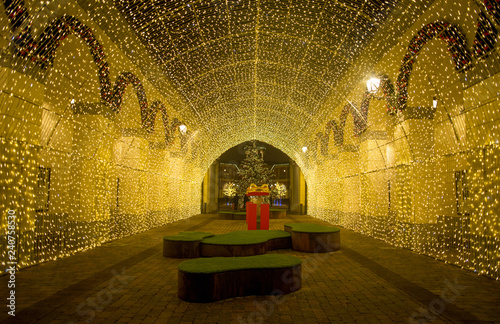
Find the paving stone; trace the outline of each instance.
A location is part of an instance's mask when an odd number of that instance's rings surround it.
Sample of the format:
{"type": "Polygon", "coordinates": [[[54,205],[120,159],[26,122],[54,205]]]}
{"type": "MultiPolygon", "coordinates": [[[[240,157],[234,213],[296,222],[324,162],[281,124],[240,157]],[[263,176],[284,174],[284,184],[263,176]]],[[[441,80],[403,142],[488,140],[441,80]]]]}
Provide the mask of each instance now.
{"type": "MultiPolygon", "coordinates": [[[[198,215],[191,218],[108,243],[100,247],[66,258],[24,269],[17,273],[17,319],[24,323],[53,323],[84,322],[90,314],[77,314],[78,305],[84,305],[87,311],[96,311],[92,323],[246,323],[252,322],[277,323],[408,323],[412,316],[426,317],[420,313],[439,303],[441,293],[454,286],[456,294],[450,295],[452,300],[432,323],[458,323],[465,319],[471,323],[478,320],[490,323],[499,323],[500,287],[499,282],[418,254],[410,251],[393,247],[383,242],[342,228],[342,247],[339,251],[318,255],[288,250],[271,251],[270,253],[295,255],[303,260],[303,288],[297,292],[279,297],[280,303],[268,296],[247,296],[206,304],[184,302],[177,297],[177,266],[182,260],[162,257],[162,237],[192,228],[217,234],[245,229],[245,221],[218,221],[216,215],[198,215]],[[123,283],[108,302],[103,302],[110,282],[116,273],[123,274],[123,283]],[[96,304],[90,305],[89,300],[96,304]]],[[[286,222],[310,222],[327,225],[322,221],[303,215],[291,215],[286,219],[270,220],[270,229],[282,229],[286,222]]],[[[0,285],[6,286],[6,276],[0,278],[0,285]]],[[[0,320],[5,319],[8,314],[0,314],[0,320]]]]}

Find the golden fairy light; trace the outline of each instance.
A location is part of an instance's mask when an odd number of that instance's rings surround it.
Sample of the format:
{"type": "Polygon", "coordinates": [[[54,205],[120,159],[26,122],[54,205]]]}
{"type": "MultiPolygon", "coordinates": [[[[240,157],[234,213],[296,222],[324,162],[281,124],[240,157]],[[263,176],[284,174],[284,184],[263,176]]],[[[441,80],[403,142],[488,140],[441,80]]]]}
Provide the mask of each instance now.
{"type": "MultiPolygon", "coordinates": [[[[7,210],[16,209],[18,221],[20,267],[65,256],[112,240],[200,213],[201,185],[207,169],[221,153],[242,142],[257,138],[286,152],[301,168],[308,185],[308,214],[498,279],[500,262],[499,235],[499,74],[497,45],[500,9],[496,1],[319,1],[179,1],[168,4],[152,1],[25,1],[3,2],[0,18],[0,45],[3,64],[0,70],[2,216],[1,229],[6,232],[7,210]],[[366,82],[374,77],[375,87],[367,90],[366,82]]],[[[5,266],[6,251],[1,251],[5,266]]]]}

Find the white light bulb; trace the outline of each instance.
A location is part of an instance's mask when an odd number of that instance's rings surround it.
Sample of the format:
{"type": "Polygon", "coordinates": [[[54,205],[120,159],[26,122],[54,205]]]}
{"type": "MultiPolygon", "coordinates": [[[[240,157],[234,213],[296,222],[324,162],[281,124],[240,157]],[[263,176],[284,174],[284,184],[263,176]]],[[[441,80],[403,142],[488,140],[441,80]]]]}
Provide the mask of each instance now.
{"type": "Polygon", "coordinates": [[[380,85],[380,79],[378,78],[373,77],[369,79],[366,84],[367,84],[367,87],[368,91],[373,93],[377,92],[378,89],[380,85]]]}

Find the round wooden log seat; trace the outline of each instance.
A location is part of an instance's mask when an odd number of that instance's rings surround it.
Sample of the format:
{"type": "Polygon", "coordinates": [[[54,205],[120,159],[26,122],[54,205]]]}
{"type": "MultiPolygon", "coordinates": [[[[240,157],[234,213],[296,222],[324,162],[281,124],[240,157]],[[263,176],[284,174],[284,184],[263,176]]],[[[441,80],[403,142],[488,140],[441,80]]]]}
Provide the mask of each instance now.
{"type": "Polygon", "coordinates": [[[221,220],[232,220],[233,218],[233,211],[218,211],[218,219],[221,220]]]}
{"type": "Polygon", "coordinates": [[[322,253],[336,251],[340,249],[340,229],[333,227],[323,226],[318,224],[302,223],[294,223],[290,224],[285,224],[285,231],[289,232],[292,236],[292,249],[298,251],[307,252],[322,253]]]}
{"type": "Polygon", "coordinates": [[[246,212],[228,211],[219,211],[218,214],[218,219],[221,220],[245,220],[246,218],[246,212]]]}
{"type": "Polygon", "coordinates": [[[200,243],[202,239],[209,237],[214,236],[214,234],[205,232],[181,232],[175,235],[167,236],[163,237],[163,256],[173,258],[196,258],[200,257],[200,243]]]}
{"type": "Polygon", "coordinates": [[[287,210],[283,208],[271,208],[270,211],[270,219],[281,219],[286,218],[287,210]]]}

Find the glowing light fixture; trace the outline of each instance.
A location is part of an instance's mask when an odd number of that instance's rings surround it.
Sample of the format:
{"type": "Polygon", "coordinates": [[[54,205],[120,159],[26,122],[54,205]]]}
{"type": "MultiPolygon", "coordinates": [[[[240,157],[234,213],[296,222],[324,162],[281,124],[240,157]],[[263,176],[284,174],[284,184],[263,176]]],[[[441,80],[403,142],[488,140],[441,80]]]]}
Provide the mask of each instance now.
{"type": "Polygon", "coordinates": [[[303,154],[304,153],[306,153],[307,149],[307,147],[306,146],[302,147],[303,154]]]}
{"type": "Polygon", "coordinates": [[[378,78],[373,77],[367,81],[367,90],[371,93],[375,93],[377,92],[380,85],[381,80],[378,78]]]}
{"type": "Polygon", "coordinates": [[[183,124],[182,123],[179,127],[181,133],[184,134],[185,134],[187,130],[187,126],[183,124]]]}
{"type": "Polygon", "coordinates": [[[438,101],[436,97],[433,97],[433,108],[436,108],[438,103],[438,101]]]}

